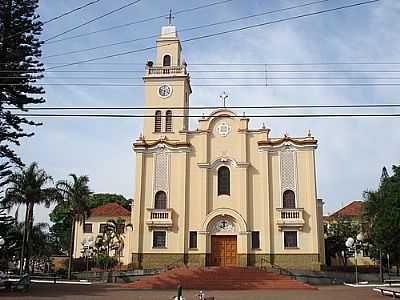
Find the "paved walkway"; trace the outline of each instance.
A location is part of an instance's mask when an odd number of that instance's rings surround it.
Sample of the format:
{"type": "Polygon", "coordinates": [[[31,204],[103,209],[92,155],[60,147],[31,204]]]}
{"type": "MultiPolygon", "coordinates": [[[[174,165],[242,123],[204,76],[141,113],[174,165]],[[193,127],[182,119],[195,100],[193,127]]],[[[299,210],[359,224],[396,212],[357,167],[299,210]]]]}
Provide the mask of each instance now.
{"type": "MultiPolygon", "coordinates": [[[[141,300],[169,300],[175,295],[175,291],[163,291],[141,290],[122,289],[116,286],[95,284],[90,286],[84,286],[57,284],[34,284],[32,290],[28,293],[24,294],[20,293],[6,293],[0,290],[0,299],[49,299],[53,300],[60,299],[66,299],[70,300],[74,299],[85,300],[93,299],[132,300],[140,299],[141,300]]],[[[354,288],[343,286],[327,286],[320,287],[316,290],[288,291],[276,290],[237,291],[214,291],[206,292],[206,296],[214,296],[216,300],[253,300],[251,299],[260,300],[327,300],[351,300],[388,299],[388,297],[382,297],[370,288],[354,288]]],[[[197,299],[198,291],[188,290],[184,290],[184,297],[188,300],[193,300],[197,299]]]]}

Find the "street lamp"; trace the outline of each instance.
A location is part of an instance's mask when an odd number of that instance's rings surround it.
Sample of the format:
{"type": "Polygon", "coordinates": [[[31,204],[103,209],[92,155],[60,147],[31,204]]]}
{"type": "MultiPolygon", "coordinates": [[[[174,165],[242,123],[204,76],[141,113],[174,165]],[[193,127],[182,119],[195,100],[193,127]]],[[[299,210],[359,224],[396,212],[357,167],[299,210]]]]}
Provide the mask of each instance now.
{"type": "Polygon", "coordinates": [[[0,248],[2,248],[2,247],[5,243],[5,241],[3,237],[1,235],[0,237],[0,248]]]}
{"type": "Polygon", "coordinates": [[[351,237],[350,237],[346,240],[345,245],[346,247],[352,250],[354,250],[355,262],[355,279],[357,285],[358,283],[358,272],[357,259],[357,255],[358,249],[360,249],[362,245],[362,243],[364,239],[364,235],[360,232],[361,233],[358,233],[355,240],[351,237]]]}
{"type": "Polygon", "coordinates": [[[92,240],[86,240],[86,239],[81,242],[81,243],[83,247],[82,252],[83,255],[86,259],[86,269],[88,272],[89,266],[89,258],[92,254],[94,243],[92,240]]]}

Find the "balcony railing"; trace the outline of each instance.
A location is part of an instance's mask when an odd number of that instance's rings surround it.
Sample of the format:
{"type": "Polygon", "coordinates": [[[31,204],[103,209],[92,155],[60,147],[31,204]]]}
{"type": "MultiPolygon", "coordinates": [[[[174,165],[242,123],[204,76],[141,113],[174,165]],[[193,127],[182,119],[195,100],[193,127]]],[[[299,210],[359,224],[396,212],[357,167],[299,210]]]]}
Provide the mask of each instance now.
{"type": "Polygon", "coordinates": [[[151,67],[147,66],[146,69],[146,75],[163,75],[161,76],[170,75],[186,75],[187,73],[186,66],[171,66],[155,67],[151,67]]]}
{"type": "Polygon", "coordinates": [[[148,225],[154,227],[170,227],[173,225],[172,218],[172,210],[170,209],[150,209],[152,208],[148,209],[148,217],[146,223],[148,225]]]}
{"type": "Polygon", "coordinates": [[[303,208],[277,208],[277,224],[280,228],[285,227],[297,227],[300,229],[302,229],[305,223],[303,214],[304,210],[303,208]]]}

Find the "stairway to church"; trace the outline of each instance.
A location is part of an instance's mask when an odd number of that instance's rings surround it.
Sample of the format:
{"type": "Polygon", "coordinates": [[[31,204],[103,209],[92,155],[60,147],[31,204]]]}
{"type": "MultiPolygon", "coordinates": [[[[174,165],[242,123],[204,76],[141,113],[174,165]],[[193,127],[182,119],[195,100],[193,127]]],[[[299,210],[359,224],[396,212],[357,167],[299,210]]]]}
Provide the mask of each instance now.
{"type": "Polygon", "coordinates": [[[278,274],[253,267],[207,267],[203,268],[185,267],[180,267],[149,277],[147,277],[131,283],[122,286],[126,288],[139,289],[156,289],[169,290],[176,289],[179,284],[185,289],[208,290],[244,290],[267,289],[302,289],[314,289],[314,288],[300,281],[294,280],[278,274]]]}

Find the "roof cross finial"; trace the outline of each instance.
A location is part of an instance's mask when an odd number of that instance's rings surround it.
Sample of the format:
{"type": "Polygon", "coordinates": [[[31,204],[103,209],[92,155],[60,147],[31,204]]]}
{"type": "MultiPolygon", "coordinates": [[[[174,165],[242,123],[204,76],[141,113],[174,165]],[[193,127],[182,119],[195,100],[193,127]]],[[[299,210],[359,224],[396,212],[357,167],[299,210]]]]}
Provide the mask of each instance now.
{"type": "Polygon", "coordinates": [[[223,107],[226,107],[226,99],[228,98],[228,94],[224,91],[220,96],[220,98],[223,102],[223,107]]]}
{"type": "Polygon", "coordinates": [[[175,18],[172,14],[172,9],[170,9],[169,11],[169,15],[165,18],[168,20],[168,25],[171,26],[172,24],[172,20],[175,18]]]}

